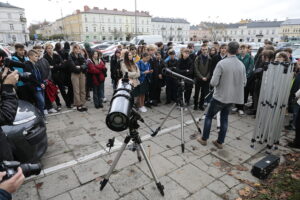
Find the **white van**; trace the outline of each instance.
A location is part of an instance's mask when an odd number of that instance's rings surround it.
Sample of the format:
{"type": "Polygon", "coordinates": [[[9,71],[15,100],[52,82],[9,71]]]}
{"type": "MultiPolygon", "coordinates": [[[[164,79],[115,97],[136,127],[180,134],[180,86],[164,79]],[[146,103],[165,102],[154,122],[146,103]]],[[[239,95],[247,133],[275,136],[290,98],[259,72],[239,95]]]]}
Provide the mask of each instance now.
{"type": "Polygon", "coordinates": [[[138,36],[133,38],[130,43],[132,44],[139,45],[144,44],[142,43],[150,44],[154,44],[158,42],[163,42],[163,39],[161,35],[140,35],[138,36]]]}

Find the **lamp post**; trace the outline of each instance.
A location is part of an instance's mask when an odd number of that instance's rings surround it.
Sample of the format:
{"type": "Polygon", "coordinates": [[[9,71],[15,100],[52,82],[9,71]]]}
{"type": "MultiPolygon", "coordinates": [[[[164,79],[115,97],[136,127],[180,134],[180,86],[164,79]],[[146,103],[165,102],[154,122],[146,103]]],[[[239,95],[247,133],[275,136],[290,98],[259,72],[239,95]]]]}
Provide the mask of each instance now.
{"type": "Polygon", "coordinates": [[[137,46],[137,0],[135,0],[135,43],[137,46]]]}

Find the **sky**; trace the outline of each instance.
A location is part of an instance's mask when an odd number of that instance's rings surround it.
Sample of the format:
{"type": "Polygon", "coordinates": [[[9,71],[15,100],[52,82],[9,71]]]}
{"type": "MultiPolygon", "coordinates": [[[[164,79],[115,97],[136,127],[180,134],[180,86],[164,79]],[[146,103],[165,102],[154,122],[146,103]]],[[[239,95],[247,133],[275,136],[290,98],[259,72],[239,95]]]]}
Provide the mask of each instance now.
{"type": "MultiPolygon", "coordinates": [[[[242,19],[246,19],[259,20],[263,19],[274,20],[284,20],[288,18],[300,18],[300,0],[249,0],[247,1],[239,0],[159,0],[137,0],[137,10],[148,11],[152,17],[158,17],[183,18],[187,20],[193,25],[198,24],[202,21],[235,23],[242,19]]],[[[134,11],[134,0],[10,0],[5,2],[7,2],[15,6],[21,7],[25,9],[25,15],[28,21],[27,25],[28,25],[46,20],[52,22],[59,18],[73,13],[77,9],[83,10],[83,6],[87,5],[91,8],[95,6],[100,8],[115,9],[125,9],[129,11],[134,11]]]]}

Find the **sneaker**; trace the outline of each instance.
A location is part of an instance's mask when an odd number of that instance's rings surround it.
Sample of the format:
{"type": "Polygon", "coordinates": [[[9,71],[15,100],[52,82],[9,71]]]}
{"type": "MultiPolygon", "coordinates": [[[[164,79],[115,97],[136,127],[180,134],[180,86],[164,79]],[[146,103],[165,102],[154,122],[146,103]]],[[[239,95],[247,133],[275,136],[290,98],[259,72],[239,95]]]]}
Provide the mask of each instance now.
{"type": "Polygon", "coordinates": [[[57,110],[58,112],[61,111],[61,106],[57,106],[57,110]]]}
{"type": "Polygon", "coordinates": [[[74,105],[72,109],[75,110],[78,108],[75,106],[74,105]]]}
{"type": "Polygon", "coordinates": [[[238,109],[235,107],[236,108],[232,108],[232,112],[237,112],[238,109]]]}
{"type": "Polygon", "coordinates": [[[82,110],[84,111],[88,111],[88,108],[84,106],[82,106],[82,110]]]}
{"type": "Polygon", "coordinates": [[[107,99],[105,98],[103,98],[103,103],[106,103],[107,101],[107,99]]]}
{"type": "Polygon", "coordinates": [[[245,114],[243,110],[238,110],[239,115],[244,115],[245,114]]]}
{"type": "Polygon", "coordinates": [[[218,142],[216,140],[212,142],[218,149],[223,149],[223,145],[218,142]]]}
{"type": "Polygon", "coordinates": [[[142,112],[147,112],[147,110],[145,106],[143,106],[139,108],[139,111],[142,112]]]}
{"type": "Polygon", "coordinates": [[[46,108],[44,111],[44,115],[48,115],[48,110],[46,108]]]}
{"type": "Polygon", "coordinates": [[[207,145],[207,141],[203,140],[202,137],[199,137],[196,139],[201,145],[206,146],[207,145]]]}
{"type": "Polygon", "coordinates": [[[58,111],[53,108],[52,108],[48,110],[48,113],[58,113],[56,112],[58,111]]]}

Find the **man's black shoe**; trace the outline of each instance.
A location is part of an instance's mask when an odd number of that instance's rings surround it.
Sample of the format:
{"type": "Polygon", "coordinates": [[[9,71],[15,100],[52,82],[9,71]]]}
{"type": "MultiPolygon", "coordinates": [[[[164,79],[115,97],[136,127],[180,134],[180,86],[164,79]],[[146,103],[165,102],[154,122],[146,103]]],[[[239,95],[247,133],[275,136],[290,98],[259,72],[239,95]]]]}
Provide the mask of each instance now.
{"type": "Polygon", "coordinates": [[[99,108],[103,108],[103,104],[101,104],[100,103],[99,108]]]}
{"type": "Polygon", "coordinates": [[[204,106],[199,106],[199,108],[202,112],[203,111],[205,110],[204,106]]]}
{"type": "Polygon", "coordinates": [[[165,105],[170,104],[172,102],[170,101],[166,101],[165,105]]]}
{"type": "Polygon", "coordinates": [[[194,106],[194,110],[198,110],[198,108],[195,104],[194,106]]]}
{"type": "Polygon", "coordinates": [[[145,104],[146,107],[151,108],[151,103],[147,102],[145,104]]]}

